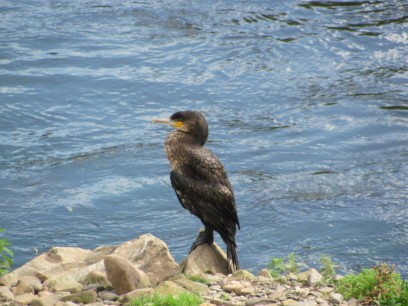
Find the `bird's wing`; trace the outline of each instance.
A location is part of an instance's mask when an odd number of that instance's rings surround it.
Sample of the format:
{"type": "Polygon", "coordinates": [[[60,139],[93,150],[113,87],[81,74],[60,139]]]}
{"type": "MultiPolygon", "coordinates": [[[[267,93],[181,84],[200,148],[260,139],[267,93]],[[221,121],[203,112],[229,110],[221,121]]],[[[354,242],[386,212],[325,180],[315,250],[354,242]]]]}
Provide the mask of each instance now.
{"type": "Polygon", "coordinates": [[[191,159],[181,169],[171,171],[171,182],[173,187],[182,206],[201,219],[203,223],[208,225],[218,232],[223,236],[224,233],[227,236],[235,234],[235,225],[239,226],[239,222],[236,210],[233,192],[224,169],[221,162],[208,150],[198,152],[196,151],[189,155],[191,159]]]}

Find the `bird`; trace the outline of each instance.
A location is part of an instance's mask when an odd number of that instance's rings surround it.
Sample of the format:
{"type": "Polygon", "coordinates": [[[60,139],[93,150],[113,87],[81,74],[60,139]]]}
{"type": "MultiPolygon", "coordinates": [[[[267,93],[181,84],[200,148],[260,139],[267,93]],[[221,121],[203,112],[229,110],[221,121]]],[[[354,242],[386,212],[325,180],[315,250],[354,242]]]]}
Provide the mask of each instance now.
{"type": "Polygon", "coordinates": [[[203,114],[197,111],[187,110],[174,113],[169,118],[161,119],[153,119],[153,123],[161,123],[171,125],[174,129],[168,135],[165,141],[164,148],[171,167],[170,178],[171,184],[181,205],[192,214],[199,218],[204,226],[204,230],[200,232],[190,249],[190,253],[199,246],[206,243],[211,246],[214,241],[214,231],[218,233],[226,245],[230,272],[239,271],[239,264],[235,236],[237,231],[240,227],[233,190],[224,167],[217,157],[208,149],[204,146],[208,138],[208,124],[203,114]]]}

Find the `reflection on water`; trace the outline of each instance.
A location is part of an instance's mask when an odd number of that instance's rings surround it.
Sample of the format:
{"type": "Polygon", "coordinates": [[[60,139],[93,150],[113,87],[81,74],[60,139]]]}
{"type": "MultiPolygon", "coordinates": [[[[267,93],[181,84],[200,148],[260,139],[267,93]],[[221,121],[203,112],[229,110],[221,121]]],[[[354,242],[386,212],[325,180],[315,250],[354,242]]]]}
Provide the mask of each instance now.
{"type": "Polygon", "coordinates": [[[341,272],[360,269],[381,260],[395,263],[404,276],[408,275],[407,255],[408,233],[407,181],[408,99],[407,80],[408,38],[406,27],[408,4],[404,1],[292,1],[277,3],[266,1],[175,2],[93,1],[35,1],[25,4],[5,0],[1,7],[0,96],[0,226],[13,244],[16,266],[55,245],[74,245],[90,248],[103,244],[115,244],[148,232],[166,241],[178,261],[184,257],[201,224],[179,205],[168,180],[169,167],[162,148],[167,131],[150,125],[150,118],[166,116],[179,109],[199,109],[206,115],[210,125],[209,146],[225,164],[234,187],[242,229],[238,234],[239,257],[243,267],[256,270],[266,266],[272,256],[284,256],[293,251],[309,265],[317,265],[321,254],[326,254],[341,265],[341,272]]]}

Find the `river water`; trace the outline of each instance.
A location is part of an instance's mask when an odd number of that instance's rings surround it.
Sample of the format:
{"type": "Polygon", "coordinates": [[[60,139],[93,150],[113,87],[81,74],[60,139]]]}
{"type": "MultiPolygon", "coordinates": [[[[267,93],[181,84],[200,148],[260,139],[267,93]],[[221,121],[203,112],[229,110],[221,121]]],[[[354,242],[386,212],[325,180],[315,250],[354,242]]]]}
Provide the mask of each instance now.
{"type": "Polygon", "coordinates": [[[255,272],[267,265],[272,257],[281,257],[293,252],[308,265],[317,267],[321,254],[329,255],[342,273],[357,271],[384,261],[395,264],[404,277],[408,275],[408,2],[396,0],[324,1],[186,1],[78,1],[24,1],[2,0],[0,10],[0,223],[15,252],[14,268],[54,246],[75,246],[93,248],[105,244],[117,244],[149,232],[166,242],[178,262],[185,257],[200,226],[199,221],[180,206],[169,182],[169,167],[162,145],[170,128],[150,124],[151,117],[168,117],[177,110],[196,109],[205,113],[210,126],[209,147],[224,163],[234,188],[241,228],[237,236],[241,266],[255,272]]]}

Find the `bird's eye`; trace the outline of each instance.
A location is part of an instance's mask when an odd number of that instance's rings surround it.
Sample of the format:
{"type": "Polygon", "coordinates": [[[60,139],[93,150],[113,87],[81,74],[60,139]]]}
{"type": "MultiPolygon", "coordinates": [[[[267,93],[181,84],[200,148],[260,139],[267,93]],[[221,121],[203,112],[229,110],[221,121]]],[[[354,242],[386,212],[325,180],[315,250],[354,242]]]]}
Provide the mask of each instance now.
{"type": "Polygon", "coordinates": [[[175,120],[178,122],[182,122],[184,120],[181,118],[176,118],[175,120]]]}

